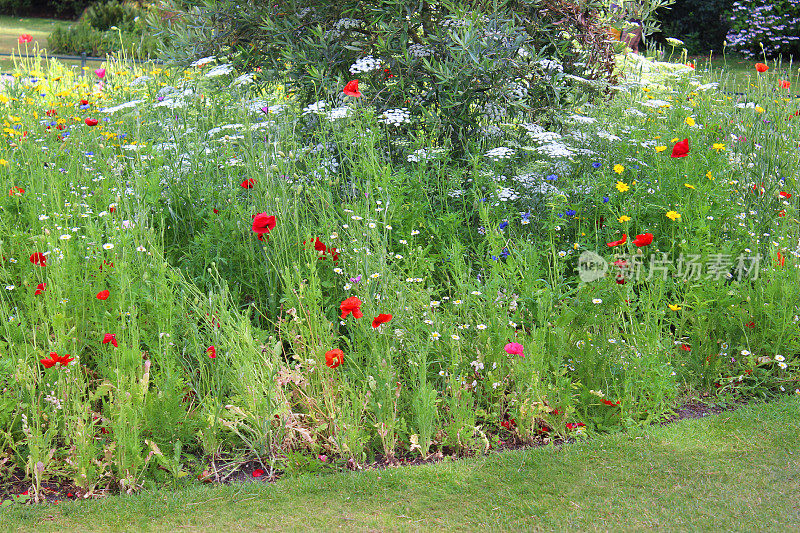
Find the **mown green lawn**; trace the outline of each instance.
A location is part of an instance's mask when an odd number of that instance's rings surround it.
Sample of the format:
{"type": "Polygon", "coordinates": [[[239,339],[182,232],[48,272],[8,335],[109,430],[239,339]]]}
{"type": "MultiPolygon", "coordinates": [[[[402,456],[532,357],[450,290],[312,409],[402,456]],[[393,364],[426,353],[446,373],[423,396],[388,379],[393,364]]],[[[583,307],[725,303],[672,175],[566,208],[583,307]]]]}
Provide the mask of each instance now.
{"type": "Polygon", "coordinates": [[[432,465],[282,480],[274,484],[258,483],[230,486],[194,486],[177,490],[166,489],[127,496],[43,506],[18,506],[3,513],[2,524],[11,531],[164,531],[360,530],[401,531],[555,530],[775,531],[800,530],[800,397],[795,396],[777,402],[752,406],[714,416],[622,434],[614,434],[558,448],[530,449],[432,465]]]}
{"type": "MultiPolygon", "coordinates": [[[[0,16],[0,53],[5,54],[32,54],[34,49],[47,50],[47,38],[57,23],[66,24],[67,22],[53,19],[31,18],[22,18],[6,16],[0,16]],[[26,45],[19,45],[18,39],[21,34],[30,34],[34,40],[26,45]]],[[[0,72],[10,73],[14,67],[14,62],[10,57],[0,56],[0,72]]],[[[65,60],[64,63],[80,67],[80,61],[73,61],[65,60]]],[[[87,65],[96,68],[96,64],[88,61],[87,65]]]]}

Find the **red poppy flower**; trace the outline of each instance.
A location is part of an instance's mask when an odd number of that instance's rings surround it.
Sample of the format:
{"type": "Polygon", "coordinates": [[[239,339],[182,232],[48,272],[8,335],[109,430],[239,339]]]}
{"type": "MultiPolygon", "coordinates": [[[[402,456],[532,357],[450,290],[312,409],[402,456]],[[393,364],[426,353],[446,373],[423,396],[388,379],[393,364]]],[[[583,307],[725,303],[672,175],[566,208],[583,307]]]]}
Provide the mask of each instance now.
{"type": "Polygon", "coordinates": [[[780,88],[782,88],[786,89],[790,88],[791,83],[787,80],[779,80],[779,84],[780,88]]]}
{"type": "Polygon", "coordinates": [[[213,359],[216,358],[216,350],[215,346],[212,345],[207,348],[207,353],[209,357],[213,359]]]}
{"type": "Polygon", "coordinates": [[[755,328],[755,323],[752,321],[751,321],[744,325],[747,327],[751,329],[755,328]]]}
{"type": "Polygon", "coordinates": [[[786,213],[786,211],[785,210],[781,210],[778,214],[779,217],[785,217],[786,213]]]}
{"type": "Polygon", "coordinates": [[[266,472],[262,469],[255,469],[252,473],[252,477],[257,478],[262,477],[265,473],[266,472]]]}
{"type": "Polygon", "coordinates": [[[55,109],[51,109],[47,111],[46,110],[46,115],[49,116],[53,116],[57,115],[57,111],[55,109]]]}
{"type": "Polygon", "coordinates": [[[359,81],[358,78],[347,83],[343,90],[344,94],[348,96],[355,97],[360,97],[363,95],[359,91],[358,85],[359,81]]]}
{"type": "Polygon", "coordinates": [[[337,348],[330,350],[325,353],[326,365],[331,368],[334,369],[341,365],[343,361],[343,354],[342,350],[337,348]]]}
{"type": "Polygon", "coordinates": [[[321,242],[317,237],[315,240],[314,247],[315,251],[324,253],[328,250],[325,244],[321,242]]]}
{"type": "Polygon", "coordinates": [[[640,247],[646,246],[652,243],[653,239],[653,235],[651,233],[639,234],[632,242],[635,246],[640,247]]]}
{"type": "MultiPolygon", "coordinates": [[[[69,356],[69,354],[65,354],[64,356],[59,356],[55,355],[54,359],[58,359],[58,361],[62,366],[66,366],[75,359],[69,356]]],[[[53,354],[51,354],[52,358],[53,354]]]]}
{"type": "Polygon", "coordinates": [[[601,402],[606,405],[611,406],[616,406],[620,405],[621,402],[620,401],[614,402],[606,399],[602,399],[601,402]]]}
{"type": "Polygon", "coordinates": [[[334,262],[337,262],[339,258],[339,252],[338,254],[336,247],[331,247],[333,248],[329,248],[328,252],[330,253],[331,257],[334,262]]]}
{"type": "Polygon", "coordinates": [[[40,252],[34,252],[30,257],[30,262],[37,266],[45,267],[47,260],[47,256],[40,252]]]}
{"type": "Polygon", "coordinates": [[[756,63],[755,66],[757,72],[761,73],[765,72],[769,69],[768,65],[767,65],[763,63],[756,63]]]}
{"type": "Polygon", "coordinates": [[[85,121],[86,125],[89,126],[95,126],[100,122],[96,119],[92,118],[86,118],[85,121]]]}
{"type": "Polygon", "coordinates": [[[267,213],[260,213],[255,215],[253,219],[252,231],[259,234],[268,233],[276,227],[276,217],[273,215],[267,215],[267,213]]]}
{"type": "Polygon", "coordinates": [[[515,421],[515,419],[511,418],[512,419],[504,420],[501,422],[501,426],[505,428],[510,430],[517,425],[515,421]]]}
{"type": "Polygon", "coordinates": [[[18,38],[18,44],[23,44],[27,43],[32,42],[33,38],[30,34],[20,34],[18,38]]]}
{"type": "Polygon", "coordinates": [[[110,295],[110,291],[108,290],[104,290],[99,292],[96,296],[97,299],[102,300],[107,300],[110,295]]]}
{"type": "Polygon", "coordinates": [[[623,234],[621,239],[619,240],[607,243],[607,246],[611,247],[615,247],[626,243],[627,239],[627,234],[623,234]]]}
{"type": "Polygon", "coordinates": [[[780,193],[779,191],[779,196],[783,198],[788,199],[792,197],[792,194],[787,192],[781,191],[780,193]]]}
{"type": "Polygon", "coordinates": [[[340,306],[341,314],[341,318],[344,319],[351,313],[355,319],[363,318],[363,313],[361,312],[360,307],[362,304],[361,300],[358,297],[352,296],[341,302],[340,306]]]}
{"type": "Polygon", "coordinates": [[[102,343],[104,344],[111,343],[114,347],[118,347],[118,343],[114,334],[105,333],[102,343]]]}
{"type": "Polygon", "coordinates": [[[243,181],[240,185],[242,188],[249,189],[254,187],[255,181],[255,180],[251,178],[243,181]]]}
{"type": "Polygon", "coordinates": [[[671,158],[677,158],[686,157],[689,151],[689,147],[688,138],[675,144],[672,151],[671,158]]]}
{"type": "Polygon", "coordinates": [[[372,326],[373,328],[377,328],[381,325],[388,322],[392,319],[392,315],[390,314],[379,314],[378,316],[374,318],[372,322],[372,326]]]}
{"type": "Polygon", "coordinates": [[[83,99],[81,100],[80,101],[80,105],[87,105],[89,104],[88,100],[83,99]]]}
{"type": "Polygon", "coordinates": [[[46,368],[48,369],[60,362],[60,358],[54,351],[49,354],[50,359],[40,359],[40,363],[46,368]]]}
{"type": "Polygon", "coordinates": [[[782,268],[785,264],[785,257],[779,252],[777,252],[777,261],[778,263],[782,268]]]}
{"type": "Polygon", "coordinates": [[[684,351],[690,352],[691,351],[691,347],[685,344],[681,344],[680,349],[684,351]]]}
{"type": "Polygon", "coordinates": [[[219,212],[217,208],[213,208],[212,210],[214,214],[218,214],[219,212]]]}
{"type": "Polygon", "coordinates": [[[39,284],[38,284],[36,289],[35,290],[34,295],[38,295],[42,293],[46,290],[46,283],[41,283],[39,284]]]}
{"type": "Polygon", "coordinates": [[[9,196],[21,196],[24,192],[25,194],[25,190],[19,187],[13,186],[9,189],[9,196]]]}

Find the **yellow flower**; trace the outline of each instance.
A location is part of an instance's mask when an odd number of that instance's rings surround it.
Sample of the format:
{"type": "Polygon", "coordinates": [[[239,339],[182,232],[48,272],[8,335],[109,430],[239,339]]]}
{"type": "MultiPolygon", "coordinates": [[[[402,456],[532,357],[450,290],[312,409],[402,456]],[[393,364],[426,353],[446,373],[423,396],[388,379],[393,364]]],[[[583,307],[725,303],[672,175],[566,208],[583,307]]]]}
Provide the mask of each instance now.
{"type": "Polygon", "coordinates": [[[7,160],[0,158],[0,165],[4,166],[8,166],[8,164],[9,164],[7,160]]]}
{"type": "Polygon", "coordinates": [[[761,106],[757,106],[753,109],[759,114],[764,112],[765,110],[761,106]]]}
{"type": "Polygon", "coordinates": [[[691,126],[689,127],[695,126],[695,120],[691,117],[686,117],[685,121],[684,121],[686,125],[691,126]]]}
{"type": "Polygon", "coordinates": [[[656,152],[658,153],[662,152],[668,148],[665,146],[656,146],[655,149],[656,152]]]}
{"type": "Polygon", "coordinates": [[[625,169],[625,167],[619,164],[616,164],[613,168],[614,172],[618,173],[616,174],[621,174],[625,169]]]}
{"type": "Polygon", "coordinates": [[[654,139],[656,140],[661,139],[661,136],[659,135],[657,136],[655,136],[654,139]]]}
{"type": "Polygon", "coordinates": [[[696,187],[690,184],[686,183],[683,185],[688,188],[694,190],[696,189],[696,187]]]}
{"type": "Polygon", "coordinates": [[[675,221],[681,218],[681,215],[677,212],[673,210],[666,212],[666,216],[672,220],[673,221],[675,221]]]}
{"type": "Polygon", "coordinates": [[[628,191],[630,187],[625,183],[620,181],[616,182],[616,187],[619,192],[624,192],[628,191]]]}
{"type": "Polygon", "coordinates": [[[718,152],[721,151],[725,150],[725,146],[724,143],[714,143],[712,146],[712,148],[718,152]]]}
{"type": "Polygon", "coordinates": [[[673,311],[678,311],[682,309],[682,307],[678,305],[674,304],[668,304],[668,307],[673,311]]]}
{"type": "Polygon", "coordinates": [[[619,223],[623,223],[627,222],[631,220],[631,217],[627,216],[628,215],[623,215],[618,218],[619,223]]]}
{"type": "Polygon", "coordinates": [[[669,141],[672,143],[674,143],[679,141],[681,139],[677,138],[674,138],[669,141]]]}
{"type": "Polygon", "coordinates": [[[706,177],[710,180],[712,180],[714,179],[710,170],[706,173],[706,177]]]}

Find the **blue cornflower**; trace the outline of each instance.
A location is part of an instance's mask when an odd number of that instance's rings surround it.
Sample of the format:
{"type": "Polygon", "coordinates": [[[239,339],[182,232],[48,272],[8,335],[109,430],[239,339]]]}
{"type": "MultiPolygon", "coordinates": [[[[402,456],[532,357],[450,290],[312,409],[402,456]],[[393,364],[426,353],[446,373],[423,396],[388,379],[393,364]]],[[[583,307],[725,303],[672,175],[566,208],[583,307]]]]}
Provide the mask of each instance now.
{"type": "Polygon", "coordinates": [[[507,258],[510,254],[508,248],[505,248],[501,251],[500,256],[503,258],[507,258]]]}
{"type": "Polygon", "coordinates": [[[564,214],[562,213],[557,213],[557,215],[559,218],[563,218],[564,214]]]}
{"type": "Polygon", "coordinates": [[[85,155],[88,156],[93,156],[94,154],[94,152],[92,151],[89,151],[85,152],[85,155]]]}
{"type": "Polygon", "coordinates": [[[558,178],[558,176],[554,174],[552,174],[545,177],[545,180],[550,181],[556,181],[558,178]]]}
{"type": "Polygon", "coordinates": [[[598,162],[594,162],[590,165],[595,169],[600,168],[602,165],[602,163],[598,162]]]}
{"type": "Polygon", "coordinates": [[[611,199],[607,196],[603,196],[602,199],[602,201],[604,204],[609,202],[610,200],[611,199]]]}
{"type": "Polygon", "coordinates": [[[492,255],[491,258],[494,261],[498,261],[498,257],[494,255],[492,255]]]}
{"type": "Polygon", "coordinates": [[[89,104],[83,104],[79,106],[79,109],[84,110],[89,109],[89,104]]]}
{"type": "Polygon", "coordinates": [[[505,220],[504,221],[500,223],[499,228],[501,230],[505,229],[507,226],[508,228],[509,222],[505,220]]]}
{"type": "Polygon", "coordinates": [[[567,217],[573,217],[576,215],[576,211],[572,209],[568,209],[565,213],[567,217]]]}

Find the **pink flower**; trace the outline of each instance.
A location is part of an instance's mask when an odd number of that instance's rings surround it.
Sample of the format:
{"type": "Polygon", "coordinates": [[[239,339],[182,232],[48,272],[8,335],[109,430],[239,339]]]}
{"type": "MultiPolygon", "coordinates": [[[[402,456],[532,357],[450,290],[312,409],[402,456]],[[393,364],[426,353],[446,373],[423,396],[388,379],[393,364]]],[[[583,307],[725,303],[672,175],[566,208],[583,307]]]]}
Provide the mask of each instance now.
{"type": "Polygon", "coordinates": [[[32,35],[26,34],[21,34],[18,38],[18,44],[23,44],[31,42],[33,39],[32,35]]]}
{"type": "Polygon", "coordinates": [[[98,77],[98,78],[102,79],[105,77],[106,73],[106,69],[104,68],[98,68],[100,69],[96,69],[94,72],[98,77]]]}
{"type": "Polygon", "coordinates": [[[507,343],[504,348],[506,352],[510,355],[519,355],[520,357],[524,357],[523,349],[523,345],[516,343],[507,343]]]}

